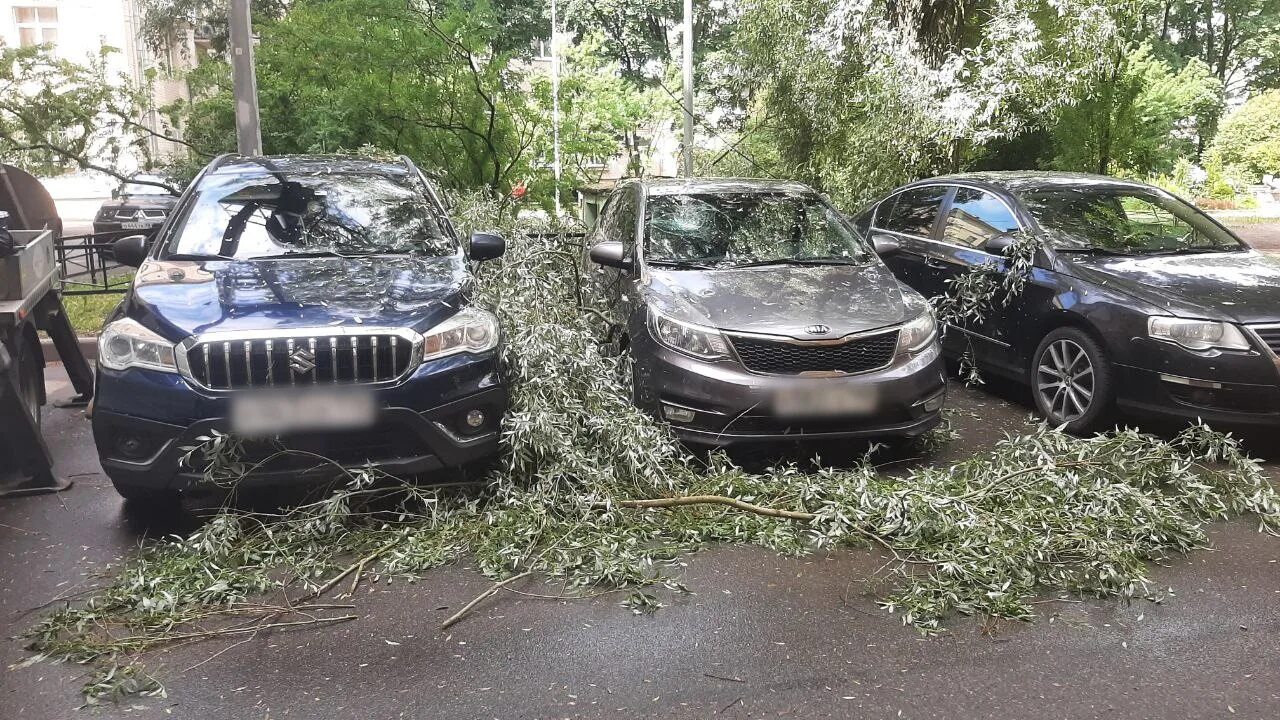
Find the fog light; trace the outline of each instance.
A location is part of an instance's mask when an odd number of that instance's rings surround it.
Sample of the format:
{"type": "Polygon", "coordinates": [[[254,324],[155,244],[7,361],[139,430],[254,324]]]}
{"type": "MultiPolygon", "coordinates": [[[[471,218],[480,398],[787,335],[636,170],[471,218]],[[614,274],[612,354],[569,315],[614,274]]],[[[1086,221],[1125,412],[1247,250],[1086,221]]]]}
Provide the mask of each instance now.
{"type": "Polygon", "coordinates": [[[695,412],[691,410],[664,404],[662,407],[664,417],[669,421],[681,423],[688,423],[693,421],[695,417],[695,412]]]}
{"type": "Polygon", "coordinates": [[[121,455],[129,459],[143,459],[149,455],[150,443],[146,436],[137,432],[123,431],[117,433],[115,441],[116,448],[121,455]]]}
{"type": "Polygon", "coordinates": [[[467,426],[472,429],[477,429],[483,426],[486,420],[484,412],[478,409],[473,409],[466,413],[464,420],[467,426]]]}

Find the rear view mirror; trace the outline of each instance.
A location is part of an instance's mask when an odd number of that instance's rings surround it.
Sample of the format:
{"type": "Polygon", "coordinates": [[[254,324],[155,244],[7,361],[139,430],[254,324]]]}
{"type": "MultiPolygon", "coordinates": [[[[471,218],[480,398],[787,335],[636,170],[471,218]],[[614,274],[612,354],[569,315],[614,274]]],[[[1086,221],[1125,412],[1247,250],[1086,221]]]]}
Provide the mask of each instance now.
{"type": "Polygon", "coordinates": [[[149,239],[143,235],[133,235],[121,238],[113,242],[111,248],[115,260],[122,265],[133,267],[140,267],[146,259],[149,247],[149,239]]]}
{"type": "Polygon", "coordinates": [[[631,270],[634,264],[625,257],[625,248],[621,242],[613,241],[606,241],[597,244],[590,249],[589,255],[592,262],[600,265],[619,268],[625,270],[631,270]]]}
{"type": "Polygon", "coordinates": [[[470,238],[469,256],[472,261],[485,261],[499,258],[505,253],[506,245],[505,239],[501,234],[490,232],[473,232],[470,238]]]}
{"type": "Polygon", "coordinates": [[[983,250],[987,253],[1000,256],[1004,256],[1009,248],[1013,246],[1017,240],[1017,236],[1011,233],[1002,233],[987,239],[983,245],[983,250]]]}
{"type": "Polygon", "coordinates": [[[900,243],[896,239],[882,235],[875,235],[872,239],[873,248],[877,255],[883,256],[895,253],[899,251],[901,247],[900,243]]]}

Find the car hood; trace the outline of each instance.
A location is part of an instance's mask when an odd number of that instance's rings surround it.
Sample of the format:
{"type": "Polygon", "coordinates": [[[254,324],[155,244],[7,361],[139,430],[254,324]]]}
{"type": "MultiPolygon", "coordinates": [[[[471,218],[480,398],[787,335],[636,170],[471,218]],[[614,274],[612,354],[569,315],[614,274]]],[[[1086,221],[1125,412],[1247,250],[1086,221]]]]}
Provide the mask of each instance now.
{"type": "Polygon", "coordinates": [[[125,196],[104,201],[100,209],[116,209],[125,207],[151,209],[162,209],[171,210],[175,205],[178,198],[173,196],[155,195],[141,195],[137,196],[125,196]]]}
{"type": "Polygon", "coordinates": [[[403,327],[423,332],[456,312],[470,287],[471,277],[461,256],[433,257],[407,256],[379,256],[366,258],[333,257],[251,261],[148,261],[138,270],[128,314],[174,342],[195,334],[218,331],[281,331],[330,326],[403,327]]]}
{"type": "Polygon", "coordinates": [[[901,323],[918,315],[928,307],[922,296],[902,286],[885,267],[876,262],[865,265],[793,266],[782,265],[720,270],[681,270],[651,269],[646,299],[656,310],[679,320],[728,330],[788,336],[800,339],[840,336],[901,323]],[[805,331],[808,326],[825,325],[830,331],[817,334],[805,331]]]}
{"type": "Polygon", "coordinates": [[[1247,323],[1280,321],[1280,258],[1253,251],[1205,254],[1135,257],[1118,257],[1091,255],[1059,255],[1065,273],[1119,290],[1172,315],[1247,323]]]}

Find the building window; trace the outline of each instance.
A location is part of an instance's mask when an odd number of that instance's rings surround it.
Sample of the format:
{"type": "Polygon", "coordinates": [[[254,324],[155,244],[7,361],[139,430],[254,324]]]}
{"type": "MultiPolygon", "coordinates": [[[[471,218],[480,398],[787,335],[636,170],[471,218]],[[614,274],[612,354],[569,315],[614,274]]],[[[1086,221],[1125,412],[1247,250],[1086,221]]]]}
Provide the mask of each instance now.
{"type": "Polygon", "coordinates": [[[56,7],[40,6],[33,7],[13,7],[15,23],[18,31],[19,45],[24,47],[49,43],[56,43],[58,38],[57,22],[58,18],[56,7]]]}

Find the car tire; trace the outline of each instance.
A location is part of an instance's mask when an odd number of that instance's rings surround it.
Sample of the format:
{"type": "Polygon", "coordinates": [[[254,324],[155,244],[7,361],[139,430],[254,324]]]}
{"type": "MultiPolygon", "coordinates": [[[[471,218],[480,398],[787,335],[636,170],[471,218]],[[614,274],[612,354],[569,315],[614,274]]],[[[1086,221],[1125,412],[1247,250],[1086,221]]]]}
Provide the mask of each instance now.
{"type": "Polygon", "coordinates": [[[1078,435],[1096,431],[1110,414],[1114,391],[1112,367],[1099,343],[1087,333],[1075,327],[1063,327],[1052,331],[1042,339],[1033,357],[1030,376],[1032,393],[1037,409],[1049,424],[1078,435]]]}
{"type": "Polygon", "coordinates": [[[41,420],[41,404],[43,373],[43,363],[30,342],[22,342],[18,363],[19,373],[19,398],[38,428],[41,420]]]}

